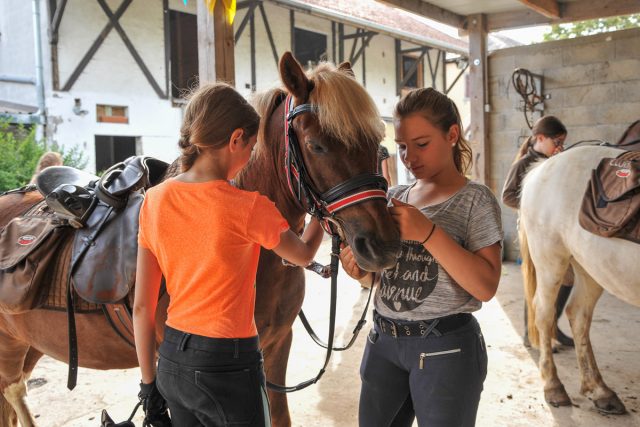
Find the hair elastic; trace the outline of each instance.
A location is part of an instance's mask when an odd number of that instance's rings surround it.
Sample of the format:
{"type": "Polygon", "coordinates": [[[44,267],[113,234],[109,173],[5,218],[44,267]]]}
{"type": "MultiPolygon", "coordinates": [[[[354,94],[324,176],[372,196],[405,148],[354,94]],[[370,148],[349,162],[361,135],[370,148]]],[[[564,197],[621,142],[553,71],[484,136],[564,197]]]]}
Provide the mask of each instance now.
{"type": "Polygon", "coordinates": [[[431,230],[427,236],[421,243],[423,245],[428,241],[434,232],[437,224],[433,223],[432,222],[433,226],[431,230]]]}

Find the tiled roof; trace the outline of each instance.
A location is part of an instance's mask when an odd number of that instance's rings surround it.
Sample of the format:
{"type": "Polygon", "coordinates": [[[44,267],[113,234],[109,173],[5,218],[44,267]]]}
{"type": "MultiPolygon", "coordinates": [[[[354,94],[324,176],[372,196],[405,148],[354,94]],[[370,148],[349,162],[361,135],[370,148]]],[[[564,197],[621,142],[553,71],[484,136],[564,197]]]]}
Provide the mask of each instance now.
{"type": "Polygon", "coordinates": [[[459,47],[461,49],[468,50],[468,43],[439,31],[416,18],[410,13],[401,10],[378,2],[374,0],[294,0],[299,3],[331,10],[347,16],[350,16],[389,28],[391,30],[395,30],[406,32],[423,38],[441,42],[459,47]]]}

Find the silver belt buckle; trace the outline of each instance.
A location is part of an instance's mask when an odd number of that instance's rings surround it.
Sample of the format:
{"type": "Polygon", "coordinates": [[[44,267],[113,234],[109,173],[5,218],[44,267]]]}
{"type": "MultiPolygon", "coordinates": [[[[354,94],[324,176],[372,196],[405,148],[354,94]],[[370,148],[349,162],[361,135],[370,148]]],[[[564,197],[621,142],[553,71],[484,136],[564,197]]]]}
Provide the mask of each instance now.
{"type": "Polygon", "coordinates": [[[394,322],[391,322],[392,337],[396,338],[398,337],[397,330],[396,326],[394,322]]]}

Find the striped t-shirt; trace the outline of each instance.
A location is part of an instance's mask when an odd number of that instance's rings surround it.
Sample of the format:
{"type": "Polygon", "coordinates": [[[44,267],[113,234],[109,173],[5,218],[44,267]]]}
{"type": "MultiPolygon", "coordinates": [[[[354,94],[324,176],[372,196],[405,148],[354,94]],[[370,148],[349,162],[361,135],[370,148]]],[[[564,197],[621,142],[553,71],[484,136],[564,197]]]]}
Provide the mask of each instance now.
{"type": "MultiPolygon", "coordinates": [[[[477,311],[481,306],[481,302],[456,283],[425,248],[417,241],[403,241],[401,253],[395,266],[384,271],[375,298],[375,309],[382,315],[389,318],[412,321],[430,319],[460,313],[477,311]]],[[[422,212],[459,244],[470,252],[474,252],[503,240],[500,207],[495,197],[487,187],[469,180],[466,185],[446,201],[438,204],[422,208],[422,212]]],[[[406,203],[411,185],[391,187],[387,195],[406,203]]]]}

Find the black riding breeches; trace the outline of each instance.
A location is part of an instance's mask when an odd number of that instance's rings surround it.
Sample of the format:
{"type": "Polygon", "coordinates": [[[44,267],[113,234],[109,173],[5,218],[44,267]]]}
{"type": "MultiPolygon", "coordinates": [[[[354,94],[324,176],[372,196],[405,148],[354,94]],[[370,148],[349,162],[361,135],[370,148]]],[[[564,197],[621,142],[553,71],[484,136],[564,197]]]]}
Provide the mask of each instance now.
{"type": "Polygon", "coordinates": [[[260,350],[258,337],[235,339],[210,338],[189,334],[166,327],[164,340],[160,348],[157,379],[158,389],[168,402],[173,427],[224,427],[231,426],[270,427],[269,403],[267,397],[262,354],[260,350]]]}
{"type": "Polygon", "coordinates": [[[467,324],[444,334],[430,333],[426,336],[396,337],[383,333],[377,323],[369,334],[360,370],[362,382],[359,409],[359,426],[364,427],[410,427],[415,417],[420,427],[470,427],[475,425],[476,414],[487,371],[487,353],[483,337],[476,319],[472,317],[467,324]]]}

